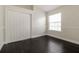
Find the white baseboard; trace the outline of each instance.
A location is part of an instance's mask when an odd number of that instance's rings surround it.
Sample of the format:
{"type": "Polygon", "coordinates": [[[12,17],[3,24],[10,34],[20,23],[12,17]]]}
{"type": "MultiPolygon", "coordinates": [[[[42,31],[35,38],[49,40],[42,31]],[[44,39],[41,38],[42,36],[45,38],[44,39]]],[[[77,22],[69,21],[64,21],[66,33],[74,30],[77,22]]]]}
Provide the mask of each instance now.
{"type": "Polygon", "coordinates": [[[44,34],[42,35],[36,35],[31,37],[31,38],[35,38],[46,35],[44,34]]]}
{"type": "Polygon", "coordinates": [[[79,45],[79,41],[75,41],[70,39],[67,39],[62,37],[49,34],[46,34],[49,36],[58,38],[66,41],[74,43],[79,45]]]}
{"type": "Polygon", "coordinates": [[[1,45],[0,43],[0,50],[1,50],[4,44],[3,42],[1,45]]]}
{"type": "MultiPolygon", "coordinates": [[[[7,41],[3,43],[6,44],[19,41],[26,40],[24,39],[19,39],[21,40],[11,41],[7,41]]],[[[42,36],[44,36],[44,33],[43,35],[38,35],[30,37],[32,38],[36,38],[42,36]]],[[[31,39],[29,38],[28,38],[26,39],[31,39]]]]}
{"type": "Polygon", "coordinates": [[[24,40],[28,39],[27,40],[31,38],[27,38],[25,39],[21,39],[13,41],[5,41],[4,44],[13,43],[11,42],[16,42],[24,40]]]}

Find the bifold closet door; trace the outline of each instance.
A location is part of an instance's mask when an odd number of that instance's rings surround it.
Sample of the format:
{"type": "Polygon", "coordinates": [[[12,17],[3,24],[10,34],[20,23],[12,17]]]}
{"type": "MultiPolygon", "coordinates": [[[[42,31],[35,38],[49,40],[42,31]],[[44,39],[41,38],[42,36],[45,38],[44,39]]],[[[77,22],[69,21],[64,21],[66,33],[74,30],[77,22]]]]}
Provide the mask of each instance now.
{"type": "Polygon", "coordinates": [[[18,41],[30,38],[30,23],[31,17],[30,19],[31,15],[30,14],[19,12],[21,11],[8,10],[6,11],[5,24],[5,41],[9,43],[12,42],[18,41]]]}

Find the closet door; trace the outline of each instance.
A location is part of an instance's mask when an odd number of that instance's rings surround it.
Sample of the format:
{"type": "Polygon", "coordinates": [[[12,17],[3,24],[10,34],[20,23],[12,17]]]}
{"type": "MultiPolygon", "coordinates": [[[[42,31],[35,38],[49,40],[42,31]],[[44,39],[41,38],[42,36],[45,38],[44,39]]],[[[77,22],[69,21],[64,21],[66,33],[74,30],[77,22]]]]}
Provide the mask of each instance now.
{"type": "Polygon", "coordinates": [[[22,40],[30,38],[30,19],[31,21],[30,16],[32,15],[18,11],[16,11],[8,9],[6,12],[5,25],[5,41],[8,43],[22,40]]]}

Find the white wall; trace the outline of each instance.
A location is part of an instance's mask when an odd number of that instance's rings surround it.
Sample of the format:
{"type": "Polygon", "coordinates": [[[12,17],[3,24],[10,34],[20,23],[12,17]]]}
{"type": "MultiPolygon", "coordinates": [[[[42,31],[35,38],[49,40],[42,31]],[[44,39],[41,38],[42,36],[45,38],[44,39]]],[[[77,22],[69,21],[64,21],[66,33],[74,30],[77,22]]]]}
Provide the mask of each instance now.
{"type": "Polygon", "coordinates": [[[46,21],[45,16],[45,12],[44,12],[40,10],[35,6],[34,7],[34,11],[33,9],[34,12],[32,18],[32,37],[36,37],[40,36],[45,35],[45,30],[46,22],[45,24],[46,21]]]}
{"type": "Polygon", "coordinates": [[[60,12],[62,13],[62,20],[61,18],[62,22],[61,20],[62,24],[62,28],[61,32],[53,31],[49,31],[48,29],[47,34],[57,37],[61,38],[68,41],[72,41],[71,42],[79,44],[79,6],[75,6],[71,5],[73,6],[64,6],[54,10],[48,13],[48,15],[54,14],[60,12]]]}
{"type": "Polygon", "coordinates": [[[4,43],[4,21],[3,23],[4,19],[4,7],[2,6],[0,6],[0,50],[3,45],[4,43]]]}

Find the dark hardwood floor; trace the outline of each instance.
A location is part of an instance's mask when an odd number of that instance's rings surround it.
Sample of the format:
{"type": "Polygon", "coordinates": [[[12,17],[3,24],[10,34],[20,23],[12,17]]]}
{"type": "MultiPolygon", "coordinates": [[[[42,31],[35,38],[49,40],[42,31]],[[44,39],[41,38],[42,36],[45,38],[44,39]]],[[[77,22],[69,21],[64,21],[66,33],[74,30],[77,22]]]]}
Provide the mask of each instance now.
{"type": "Polygon", "coordinates": [[[63,40],[52,37],[48,36],[41,36],[41,37],[30,39],[16,42],[10,43],[4,45],[1,51],[1,53],[79,53],[79,45],[74,44],[66,41],[63,41],[63,40]]]}

